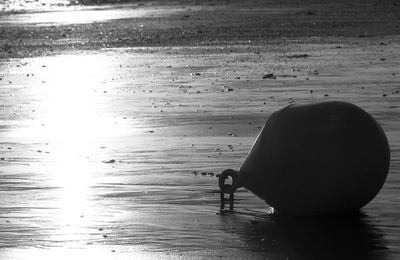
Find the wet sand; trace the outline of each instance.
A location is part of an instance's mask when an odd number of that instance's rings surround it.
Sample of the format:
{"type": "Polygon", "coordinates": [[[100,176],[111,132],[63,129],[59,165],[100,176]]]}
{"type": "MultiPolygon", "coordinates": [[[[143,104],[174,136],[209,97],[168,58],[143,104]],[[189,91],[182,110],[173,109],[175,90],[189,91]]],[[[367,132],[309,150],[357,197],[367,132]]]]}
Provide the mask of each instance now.
{"type": "MultiPolygon", "coordinates": [[[[0,258],[9,259],[76,257],[166,259],[203,259],[215,258],[244,259],[337,259],[348,257],[355,259],[396,259],[400,254],[400,235],[399,207],[400,113],[400,39],[396,32],[359,36],[356,30],[349,35],[328,35],[305,38],[294,35],[247,41],[230,38],[225,42],[220,34],[209,45],[196,38],[182,39],[181,46],[172,40],[158,44],[151,40],[145,44],[110,44],[115,37],[98,39],[101,43],[82,47],[82,38],[64,37],[64,43],[36,45],[40,38],[26,39],[22,33],[16,38],[0,38],[9,44],[0,63],[1,122],[0,127],[0,239],[0,258]],[[386,131],[391,149],[391,167],[387,181],[379,195],[356,216],[314,217],[297,218],[277,215],[264,202],[245,190],[236,192],[235,212],[219,215],[219,197],[216,174],[227,168],[239,168],[262,126],[272,112],[289,104],[315,102],[325,100],[341,100],[355,103],[373,115],[386,131]],[[272,79],[262,76],[273,73],[272,79]]],[[[82,29],[78,35],[90,38],[92,30],[85,32],[85,26],[101,26],[97,24],[38,26],[23,24],[16,30],[58,34],[67,27],[82,29]]],[[[101,25],[107,28],[120,24],[113,20],[101,25]]],[[[3,34],[17,23],[2,25],[3,34]]],[[[167,21],[173,21],[174,14],[166,13],[167,21]]],[[[365,24],[359,28],[373,30],[365,24]]],[[[144,34],[156,35],[151,29],[144,34]]],[[[210,14],[219,9],[208,8],[210,14]]],[[[171,37],[178,37],[175,31],[171,37]]]]}
{"type": "Polygon", "coordinates": [[[327,2],[323,0],[288,0],[284,1],[228,0],[192,1],[188,0],[170,1],[166,0],[133,2],[112,0],[103,2],[126,2],[119,5],[90,5],[94,1],[88,0],[84,6],[78,5],[47,5],[22,9],[3,5],[4,10],[0,15],[0,58],[23,57],[59,54],[64,51],[89,50],[99,50],[104,48],[156,46],[209,46],[244,44],[258,45],[283,44],[291,40],[314,43],[337,43],[346,38],[367,38],[377,36],[398,35],[400,28],[400,4],[395,0],[378,1],[372,0],[355,1],[339,0],[327,2]]]}

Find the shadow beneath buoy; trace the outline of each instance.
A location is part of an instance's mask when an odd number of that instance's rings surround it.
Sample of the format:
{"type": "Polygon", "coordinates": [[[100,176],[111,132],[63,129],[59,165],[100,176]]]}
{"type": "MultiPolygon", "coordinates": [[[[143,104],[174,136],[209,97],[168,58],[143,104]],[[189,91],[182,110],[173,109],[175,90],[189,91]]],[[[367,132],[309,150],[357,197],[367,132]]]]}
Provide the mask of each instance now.
{"type": "Polygon", "coordinates": [[[259,252],[272,256],[279,256],[284,258],[303,259],[385,259],[388,255],[388,251],[384,237],[384,233],[373,223],[373,219],[360,211],[351,215],[325,216],[295,216],[281,215],[276,213],[254,218],[244,223],[242,227],[233,229],[245,244],[245,248],[252,252],[259,252]]]}

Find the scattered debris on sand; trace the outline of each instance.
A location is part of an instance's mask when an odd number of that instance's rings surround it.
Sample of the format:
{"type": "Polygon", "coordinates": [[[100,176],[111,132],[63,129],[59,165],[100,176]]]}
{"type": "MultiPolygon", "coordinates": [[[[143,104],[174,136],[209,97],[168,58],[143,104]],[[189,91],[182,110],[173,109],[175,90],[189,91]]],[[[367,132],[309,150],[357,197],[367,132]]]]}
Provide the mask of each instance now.
{"type": "Polygon", "coordinates": [[[276,79],[276,76],[272,73],[267,73],[269,74],[264,74],[262,77],[262,79],[276,79]]]}

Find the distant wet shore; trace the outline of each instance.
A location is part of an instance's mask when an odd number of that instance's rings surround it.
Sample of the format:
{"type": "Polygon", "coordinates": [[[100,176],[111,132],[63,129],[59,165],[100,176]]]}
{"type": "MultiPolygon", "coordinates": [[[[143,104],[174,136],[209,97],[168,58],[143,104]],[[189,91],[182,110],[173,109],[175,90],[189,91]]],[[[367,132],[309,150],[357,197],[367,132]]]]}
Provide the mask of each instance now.
{"type": "Polygon", "coordinates": [[[323,1],[308,1],[292,0],[283,4],[279,2],[237,1],[215,1],[207,2],[197,1],[159,2],[149,1],[100,6],[100,11],[108,14],[97,15],[99,6],[68,6],[58,14],[41,13],[19,14],[5,13],[0,16],[0,58],[52,55],[65,51],[86,50],[99,50],[105,48],[151,46],[189,46],[246,44],[257,45],[281,44],[293,40],[319,43],[339,41],[350,38],[362,39],[371,37],[398,34],[400,27],[398,16],[400,6],[395,0],[383,1],[363,1],[357,4],[352,1],[334,1],[327,3],[323,1]],[[83,12],[73,12],[78,9],[83,12]]]}

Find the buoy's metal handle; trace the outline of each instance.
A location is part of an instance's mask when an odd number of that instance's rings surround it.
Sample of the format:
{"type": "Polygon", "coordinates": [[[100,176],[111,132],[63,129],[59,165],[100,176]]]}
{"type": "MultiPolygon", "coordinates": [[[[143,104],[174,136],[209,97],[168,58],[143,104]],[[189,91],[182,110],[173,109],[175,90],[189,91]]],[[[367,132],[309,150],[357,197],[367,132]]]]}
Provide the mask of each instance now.
{"type": "Polygon", "coordinates": [[[223,171],[219,177],[218,183],[220,188],[220,200],[221,198],[220,209],[221,211],[225,209],[225,202],[229,200],[229,209],[233,211],[234,191],[236,190],[237,186],[237,171],[230,169],[228,169],[223,171]],[[232,184],[225,184],[225,182],[229,177],[232,178],[232,184]],[[225,194],[229,194],[229,198],[225,198],[225,194]]]}

